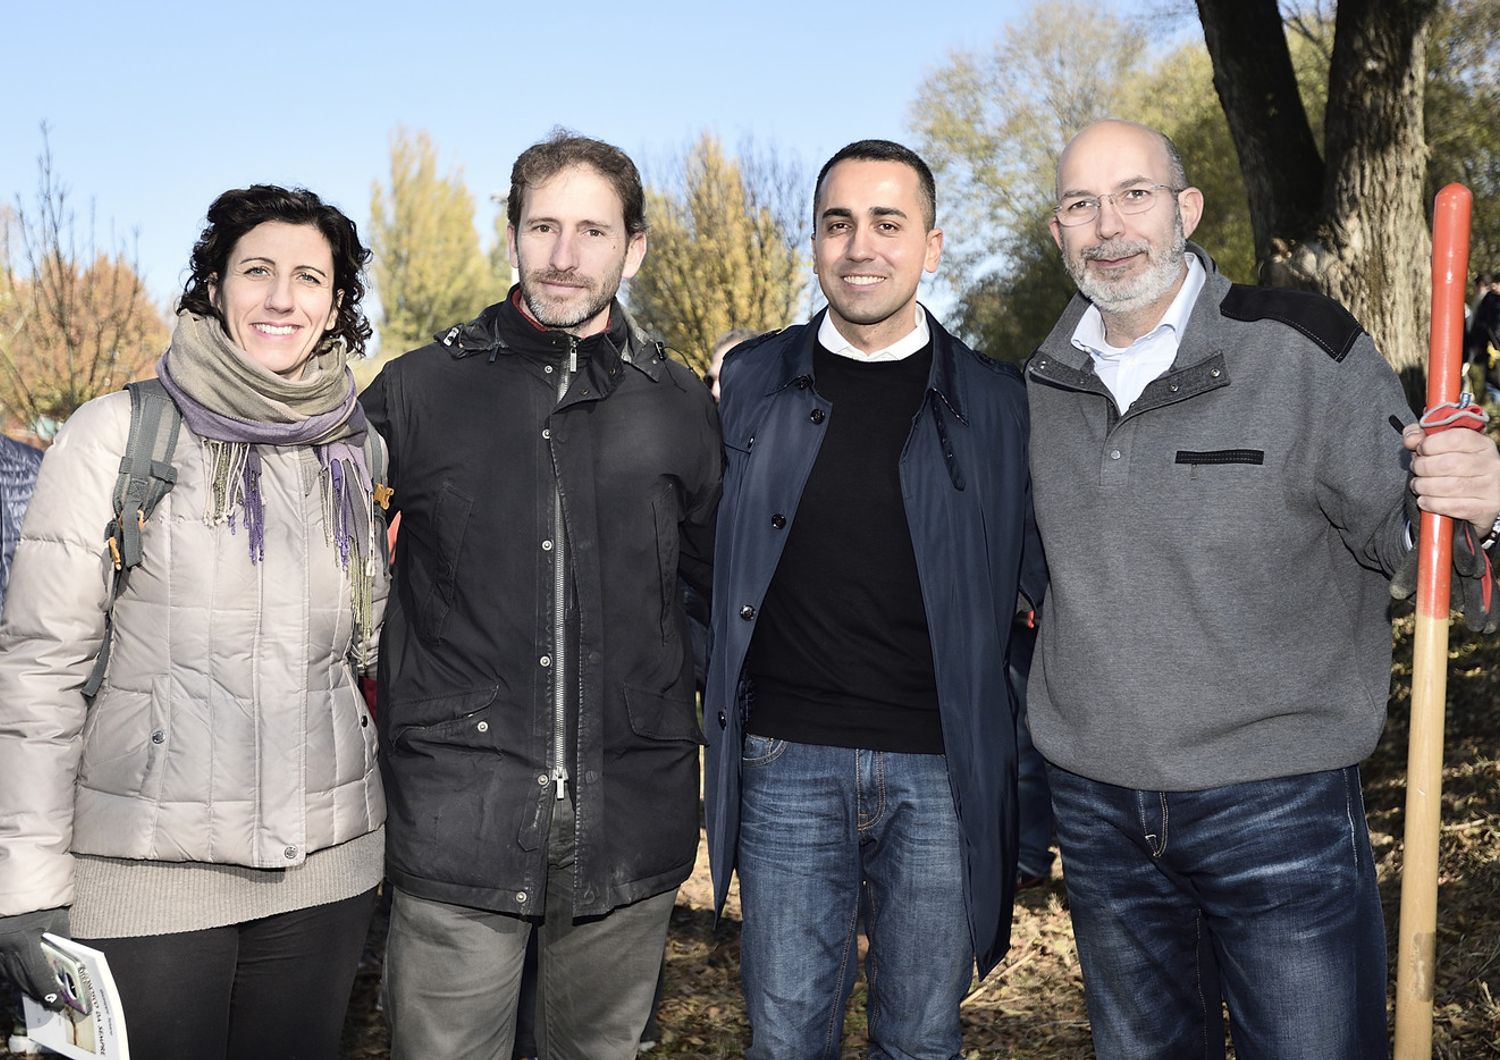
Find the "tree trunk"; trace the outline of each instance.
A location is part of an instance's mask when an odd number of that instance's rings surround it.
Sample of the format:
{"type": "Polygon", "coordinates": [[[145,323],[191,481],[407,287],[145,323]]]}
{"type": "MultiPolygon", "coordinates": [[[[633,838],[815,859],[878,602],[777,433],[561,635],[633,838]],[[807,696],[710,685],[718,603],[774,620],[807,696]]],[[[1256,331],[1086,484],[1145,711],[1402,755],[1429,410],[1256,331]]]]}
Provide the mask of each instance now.
{"type": "Polygon", "coordinates": [[[1323,160],[1318,164],[1309,126],[1296,87],[1276,0],[1197,0],[1218,91],[1238,153],[1249,196],[1262,282],[1319,291],[1341,302],[1358,318],[1396,369],[1418,369],[1424,357],[1430,287],[1430,240],[1422,191],[1426,156],[1422,102],[1425,71],[1424,38],[1438,0],[1340,0],[1331,65],[1323,160]]]}

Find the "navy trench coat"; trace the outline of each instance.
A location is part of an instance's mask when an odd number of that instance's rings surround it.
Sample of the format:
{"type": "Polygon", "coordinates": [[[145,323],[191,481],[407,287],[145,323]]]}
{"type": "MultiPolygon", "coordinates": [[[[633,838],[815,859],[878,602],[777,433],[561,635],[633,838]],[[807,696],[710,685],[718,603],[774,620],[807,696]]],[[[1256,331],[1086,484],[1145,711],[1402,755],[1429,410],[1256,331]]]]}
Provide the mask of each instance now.
{"type": "MultiPolygon", "coordinates": [[[[980,975],[987,973],[1008,947],[1017,851],[1015,701],[1005,666],[1019,596],[1040,603],[1046,571],[1033,519],[1028,472],[1028,421],[1024,386],[1015,369],[975,354],[929,317],[933,344],[931,377],[899,462],[900,483],[930,632],[949,781],[962,832],[969,925],[980,975]]],[[[719,510],[712,615],[713,650],[703,706],[708,746],[705,788],[706,817],[716,904],[721,910],[735,863],[739,827],[740,757],[749,694],[742,670],[761,606],[834,407],[817,392],[811,369],[820,317],[741,347],[724,362],[720,410],[726,454],[723,495],[719,510]]]]}

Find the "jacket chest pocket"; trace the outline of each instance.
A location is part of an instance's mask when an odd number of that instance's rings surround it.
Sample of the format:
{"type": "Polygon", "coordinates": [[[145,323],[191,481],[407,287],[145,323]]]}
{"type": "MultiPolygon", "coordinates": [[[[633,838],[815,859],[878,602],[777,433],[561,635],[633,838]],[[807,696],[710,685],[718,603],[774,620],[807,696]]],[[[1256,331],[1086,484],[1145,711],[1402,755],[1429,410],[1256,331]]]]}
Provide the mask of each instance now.
{"type": "Polygon", "coordinates": [[[410,575],[412,595],[416,608],[415,622],[418,633],[424,640],[434,644],[442,642],[446,621],[456,601],[457,587],[456,575],[467,526],[473,505],[472,498],[445,482],[421,535],[420,546],[409,550],[413,560],[410,575]]]}
{"type": "Polygon", "coordinates": [[[1177,450],[1174,462],[1176,466],[1188,468],[1189,480],[1197,480],[1201,477],[1208,478],[1217,473],[1226,481],[1236,481],[1229,476],[1250,474],[1249,469],[1260,469],[1265,463],[1265,450],[1250,448],[1227,448],[1208,450],[1177,450]],[[1248,469],[1243,471],[1237,471],[1232,469],[1248,469]]]}
{"type": "Polygon", "coordinates": [[[663,643],[671,641],[676,633],[674,620],[676,600],[678,591],[677,576],[679,553],[679,536],[680,506],[676,492],[671,483],[666,483],[652,497],[652,507],[660,592],[660,632],[663,643]]]}

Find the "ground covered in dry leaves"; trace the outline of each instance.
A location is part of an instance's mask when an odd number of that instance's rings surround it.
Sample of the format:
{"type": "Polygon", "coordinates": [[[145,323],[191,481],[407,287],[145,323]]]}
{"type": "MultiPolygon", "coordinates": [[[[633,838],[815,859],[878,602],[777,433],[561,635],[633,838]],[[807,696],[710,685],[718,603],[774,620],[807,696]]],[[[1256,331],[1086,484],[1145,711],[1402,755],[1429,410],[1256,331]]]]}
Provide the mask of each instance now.
{"type": "MultiPolygon", "coordinates": [[[[1500,640],[1484,640],[1453,627],[1445,752],[1434,1055],[1446,1060],[1500,1057],[1500,759],[1500,640]]],[[[1049,885],[1024,892],[1017,903],[1010,951],[1004,963],[974,988],[963,1007],[965,1060],[1079,1058],[1093,1056],[1060,870],[1049,885]]],[[[732,896],[726,920],[714,928],[705,852],[700,848],[699,869],[680,893],[670,932],[666,993],[661,1009],[662,1039],[649,1057],[703,1059],[740,1057],[749,1038],[737,976],[738,908],[732,896]]],[[[1408,720],[1412,621],[1407,617],[1396,622],[1397,643],[1390,717],[1379,747],[1363,768],[1368,815],[1386,915],[1394,989],[1408,720]]],[[[347,1058],[384,1057],[384,1030],[373,1007],[378,968],[372,967],[361,976],[346,1032],[347,1058]]],[[[864,1055],[863,983],[853,996],[846,1025],[846,1058],[864,1055]]]]}
{"type": "MultiPolygon", "coordinates": [[[[1434,1054],[1447,1060],[1500,1057],[1500,760],[1500,640],[1485,641],[1453,628],[1445,754],[1434,1054]]],[[[1074,945],[1059,872],[1049,885],[1022,893],[1017,905],[1010,952],[1003,964],[975,988],[963,1006],[965,1058],[1076,1058],[1092,1056],[1074,945]]],[[[726,920],[714,927],[705,856],[681,892],[673,918],[668,950],[667,990],[660,1012],[662,1039],[649,1056],[675,1060],[741,1057],[748,1038],[737,975],[738,909],[732,897],[726,920]]],[[[1367,806],[1391,948],[1393,986],[1407,739],[1412,621],[1408,617],[1396,623],[1397,649],[1390,719],[1378,750],[1363,767],[1367,806]]],[[[375,1005],[384,922],[378,921],[371,933],[371,952],[358,980],[345,1031],[344,1057],[371,1060],[387,1055],[387,1034],[375,1005]]],[[[852,998],[846,1028],[846,1058],[864,1055],[863,984],[852,998]]]]}

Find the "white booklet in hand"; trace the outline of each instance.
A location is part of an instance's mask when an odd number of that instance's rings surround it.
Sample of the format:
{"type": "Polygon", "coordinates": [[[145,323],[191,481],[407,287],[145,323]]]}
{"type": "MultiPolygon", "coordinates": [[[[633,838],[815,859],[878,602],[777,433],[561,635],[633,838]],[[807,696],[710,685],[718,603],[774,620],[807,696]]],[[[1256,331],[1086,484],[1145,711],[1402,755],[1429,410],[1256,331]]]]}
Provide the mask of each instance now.
{"type": "Polygon", "coordinates": [[[104,954],[69,939],[45,932],[41,946],[57,977],[60,993],[68,1005],[58,1012],[49,1011],[29,996],[22,997],[28,1036],[33,1043],[75,1060],[129,1060],[129,1051],[119,994],[104,954]]]}

